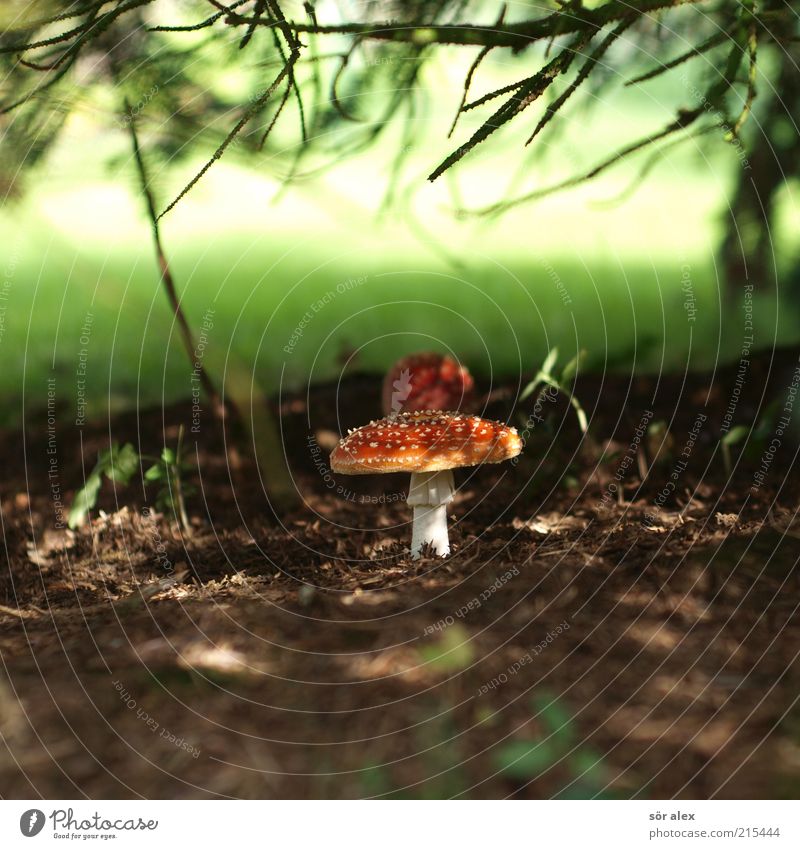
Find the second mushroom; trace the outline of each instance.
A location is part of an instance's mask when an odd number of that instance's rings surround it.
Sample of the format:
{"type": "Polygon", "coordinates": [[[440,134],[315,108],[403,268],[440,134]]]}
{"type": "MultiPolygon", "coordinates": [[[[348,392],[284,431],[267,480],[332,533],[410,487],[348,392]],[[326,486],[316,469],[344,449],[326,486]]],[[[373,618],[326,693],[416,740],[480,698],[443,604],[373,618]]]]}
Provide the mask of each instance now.
{"type": "Polygon", "coordinates": [[[421,352],[404,357],[396,362],[385,376],[382,391],[382,405],[385,416],[403,411],[438,410],[458,410],[462,412],[473,412],[477,404],[474,381],[468,369],[450,356],[432,352],[421,352]]]}
{"type": "Polygon", "coordinates": [[[446,511],[455,491],[453,468],[501,462],[520,454],[522,442],[515,429],[499,422],[459,413],[426,410],[395,414],[352,431],[340,441],[331,454],[331,468],[335,473],[352,474],[368,474],[406,471],[412,473],[407,503],[413,507],[412,541],[411,550],[413,557],[419,557],[424,546],[429,543],[436,555],[445,556],[450,552],[446,511]]]}

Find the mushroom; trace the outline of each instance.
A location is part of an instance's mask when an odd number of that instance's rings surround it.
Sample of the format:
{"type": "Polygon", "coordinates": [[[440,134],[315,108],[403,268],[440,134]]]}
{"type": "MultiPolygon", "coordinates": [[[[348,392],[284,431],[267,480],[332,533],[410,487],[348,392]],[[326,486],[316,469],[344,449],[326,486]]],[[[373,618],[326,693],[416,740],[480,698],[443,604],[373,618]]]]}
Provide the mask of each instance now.
{"type": "Polygon", "coordinates": [[[474,381],[467,368],[449,356],[433,352],[422,352],[402,358],[391,368],[384,379],[382,393],[383,413],[387,415],[404,411],[431,410],[458,410],[470,412],[475,409],[474,381]]]}
{"type": "Polygon", "coordinates": [[[408,503],[413,507],[412,541],[411,550],[413,556],[418,558],[424,545],[430,543],[436,555],[445,556],[451,551],[449,547],[446,510],[455,490],[452,468],[502,462],[518,455],[522,448],[522,441],[515,429],[505,424],[455,412],[426,410],[395,414],[350,431],[332,451],[330,465],[334,473],[363,474],[408,471],[411,475],[408,503]]]}

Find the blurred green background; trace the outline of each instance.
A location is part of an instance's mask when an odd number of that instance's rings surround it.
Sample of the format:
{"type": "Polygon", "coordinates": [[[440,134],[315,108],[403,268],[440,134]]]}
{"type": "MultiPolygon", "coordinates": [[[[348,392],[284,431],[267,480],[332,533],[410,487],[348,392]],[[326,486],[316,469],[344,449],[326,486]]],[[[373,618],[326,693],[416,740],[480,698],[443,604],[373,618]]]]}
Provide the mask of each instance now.
{"type": "MultiPolygon", "coordinates": [[[[601,108],[582,114],[534,150],[521,147],[528,127],[505,131],[433,185],[424,176],[454,144],[446,138],[465,72],[464,58],[446,50],[426,72],[431,95],[413,127],[392,129],[377,147],[323,167],[306,162],[307,172],[286,187],[273,161],[239,160],[235,150],[215,166],[164,221],[163,238],[195,334],[210,309],[203,359],[214,375],[245,375],[265,392],[332,379],[357,371],[381,371],[402,353],[425,348],[453,351],[473,369],[487,389],[493,381],[514,381],[537,367],[553,344],[568,357],[583,348],[589,369],[678,370],[702,368],[737,356],[742,334],[741,293],[722,284],[715,256],[738,159],[730,146],[707,140],[670,152],[637,184],[644,157],[624,162],[595,181],[490,219],[457,214],[458,207],[474,208],[512,194],[521,172],[544,187],[597,161],[615,146],[664,123],[674,112],[674,93],[669,80],[638,88],[608,90],[601,108]]],[[[28,178],[23,197],[0,208],[4,303],[0,339],[6,365],[0,374],[5,424],[21,421],[25,391],[33,407],[49,374],[63,379],[60,403],[76,406],[77,367],[84,361],[89,416],[138,404],[147,406],[190,396],[190,370],[159,282],[147,222],[136,189],[127,133],[97,105],[74,112],[53,156],[28,178]],[[89,314],[92,332],[82,335],[89,314]]],[[[757,348],[800,339],[798,317],[767,291],[756,294],[757,348]]],[[[162,205],[178,191],[203,160],[158,173],[154,182],[162,205]]],[[[787,205],[783,242],[800,230],[787,205]]],[[[469,136],[468,112],[455,137],[469,136]]]]}

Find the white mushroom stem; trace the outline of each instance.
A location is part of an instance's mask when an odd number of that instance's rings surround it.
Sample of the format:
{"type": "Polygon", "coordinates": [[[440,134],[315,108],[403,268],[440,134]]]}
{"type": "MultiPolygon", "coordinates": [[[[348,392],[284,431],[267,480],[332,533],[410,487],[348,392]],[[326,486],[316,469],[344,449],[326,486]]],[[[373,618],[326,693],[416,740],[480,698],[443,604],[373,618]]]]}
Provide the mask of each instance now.
{"type": "Polygon", "coordinates": [[[429,472],[415,472],[411,474],[410,488],[407,503],[413,507],[412,539],[411,550],[413,558],[418,558],[424,545],[430,543],[435,553],[440,556],[446,556],[450,552],[447,522],[447,505],[453,498],[455,486],[452,471],[448,469],[443,471],[429,472]]]}

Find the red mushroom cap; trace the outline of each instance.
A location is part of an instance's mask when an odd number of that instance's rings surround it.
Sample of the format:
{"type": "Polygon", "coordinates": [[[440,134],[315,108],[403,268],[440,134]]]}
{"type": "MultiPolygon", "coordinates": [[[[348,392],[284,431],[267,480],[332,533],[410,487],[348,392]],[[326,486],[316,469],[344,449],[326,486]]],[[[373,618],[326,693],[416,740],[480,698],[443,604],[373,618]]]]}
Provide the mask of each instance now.
{"type": "Polygon", "coordinates": [[[393,412],[424,410],[456,410],[471,411],[475,408],[474,381],[467,368],[461,365],[452,357],[432,352],[424,352],[402,358],[388,372],[383,383],[382,400],[383,412],[387,415],[393,412]]]}
{"type": "Polygon", "coordinates": [[[349,474],[363,474],[405,471],[410,472],[440,471],[463,466],[472,466],[484,463],[498,463],[518,455],[523,447],[516,429],[502,423],[453,412],[427,410],[402,413],[372,422],[353,431],[340,441],[331,454],[331,469],[335,472],[349,474]]]}

